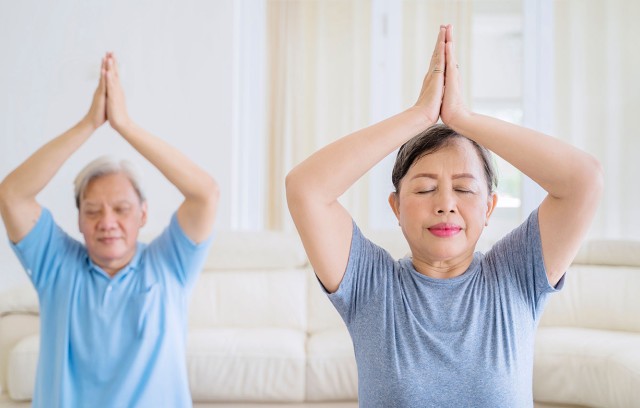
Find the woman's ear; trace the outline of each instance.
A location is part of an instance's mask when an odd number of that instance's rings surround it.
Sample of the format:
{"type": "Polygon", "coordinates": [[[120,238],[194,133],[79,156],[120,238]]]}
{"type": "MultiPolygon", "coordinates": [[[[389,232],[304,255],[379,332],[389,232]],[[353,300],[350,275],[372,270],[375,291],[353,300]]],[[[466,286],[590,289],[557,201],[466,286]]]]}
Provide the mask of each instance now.
{"type": "Polygon", "coordinates": [[[389,196],[388,201],[391,207],[391,208],[395,215],[398,220],[399,220],[400,213],[399,208],[399,197],[397,193],[396,192],[392,192],[389,196]]]}
{"type": "Polygon", "coordinates": [[[498,201],[498,197],[497,193],[494,192],[489,195],[487,202],[487,209],[485,221],[485,226],[488,226],[488,222],[493,212],[496,207],[498,201]]]}

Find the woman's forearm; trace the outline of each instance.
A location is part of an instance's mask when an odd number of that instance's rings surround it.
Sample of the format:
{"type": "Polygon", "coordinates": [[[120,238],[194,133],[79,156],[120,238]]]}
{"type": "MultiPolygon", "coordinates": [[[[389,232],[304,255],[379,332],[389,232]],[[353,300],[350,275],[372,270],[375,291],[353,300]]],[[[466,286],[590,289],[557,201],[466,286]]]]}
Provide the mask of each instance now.
{"type": "Polygon", "coordinates": [[[311,156],[294,168],[287,177],[287,187],[288,193],[298,191],[306,197],[315,201],[320,200],[326,203],[333,202],[368,171],[385,157],[405,142],[433,124],[420,110],[412,108],[383,121],[353,133],[328,145],[311,156]]]}
{"type": "Polygon", "coordinates": [[[596,185],[602,171],[598,162],[594,157],[562,141],[539,132],[493,118],[478,114],[470,113],[448,125],[455,130],[489,149],[504,159],[529,177],[555,198],[574,197],[589,189],[589,185],[596,185]]]}

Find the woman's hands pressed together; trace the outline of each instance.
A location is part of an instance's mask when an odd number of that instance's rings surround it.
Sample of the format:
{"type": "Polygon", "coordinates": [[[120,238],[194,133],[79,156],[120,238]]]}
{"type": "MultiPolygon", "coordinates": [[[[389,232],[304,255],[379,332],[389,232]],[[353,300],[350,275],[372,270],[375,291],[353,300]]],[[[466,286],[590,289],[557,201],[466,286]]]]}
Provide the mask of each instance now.
{"type": "Polygon", "coordinates": [[[468,116],[470,113],[463,100],[461,88],[461,79],[459,73],[459,68],[455,52],[453,37],[453,29],[451,25],[444,26],[446,30],[444,47],[445,61],[444,84],[444,93],[440,112],[440,116],[443,122],[448,126],[453,127],[453,123],[459,118],[468,116]]]}
{"type": "Polygon", "coordinates": [[[433,124],[437,122],[440,115],[442,101],[445,88],[445,46],[447,26],[441,25],[436,43],[431,59],[428,70],[424,78],[421,90],[418,98],[413,108],[424,114],[429,123],[433,124]]]}
{"type": "Polygon", "coordinates": [[[435,124],[440,117],[447,126],[458,118],[469,114],[462,97],[458,63],[456,58],[453,37],[453,26],[449,25],[441,25],[436,43],[428,70],[424,78],[419,96],[413,108],[419,110],[431,124],[435,124]]]}

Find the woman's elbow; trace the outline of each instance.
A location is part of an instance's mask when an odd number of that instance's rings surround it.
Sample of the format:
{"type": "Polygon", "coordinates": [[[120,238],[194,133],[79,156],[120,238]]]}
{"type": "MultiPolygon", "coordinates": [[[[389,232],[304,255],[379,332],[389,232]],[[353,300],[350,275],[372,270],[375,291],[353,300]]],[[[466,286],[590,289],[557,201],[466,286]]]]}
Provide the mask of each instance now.
{"type": "Polygon", "coordinates": [[[589,154],[589,166],[591,170],[591,175],[590,177],[592,181],[591,183],[594,193],[599,197],[602,193],[604,189],[604,170],[602,165],[600,161],[595,157],[589,154]]]}
{"type": "Polygon", "coordinates": [[[300,195],[301,185],[298,175],[295,168],[286,175],[285,180],[285,190],[287,201],[290,202],[300,195]]]}
{"type": "Polygon", "coordinates": [[[604,189],[604,173],[602,165],[597,158],[589,154],[585,154],[584,158],[581,162],[581,168],[576,170],[576,174],[579,175],[579,179],[575,186],[580,186],[580,190],[586,198],[591,199],[591,200],[600,198],[604,189]]]}

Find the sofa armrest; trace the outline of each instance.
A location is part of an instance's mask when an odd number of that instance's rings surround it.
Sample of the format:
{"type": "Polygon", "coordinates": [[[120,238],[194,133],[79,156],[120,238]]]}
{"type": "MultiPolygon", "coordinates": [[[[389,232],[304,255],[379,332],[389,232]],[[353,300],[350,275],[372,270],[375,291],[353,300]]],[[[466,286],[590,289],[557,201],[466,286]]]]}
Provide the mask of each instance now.
{"type": "Polygon", "coordinates": [[[0,393],[7,391],[7,371],[8,359],[11,351],[15,346],[19,342],[24,338],[39,332],[39,315],[28,312],[18,312],[6,313],[0,315],[0,393]]]}
{"type": "Polygon", "coordinates": [[[0,316],[13,313],[24,313],[39,314],[39,306],[37,294],[34,288],[30,285],[25,285],[0,293],[0,316]]]}
{"type": "Polygon", "coordinates": [[[37,294],[34,288],[29,284],[1,292],[0,297],[0,395],[6,390],[7,370],[8,357],[10,352],[13,348],[21,339],[39,331],[39,323],[38,318],[39,310],[39,306],[37,294]]]}

